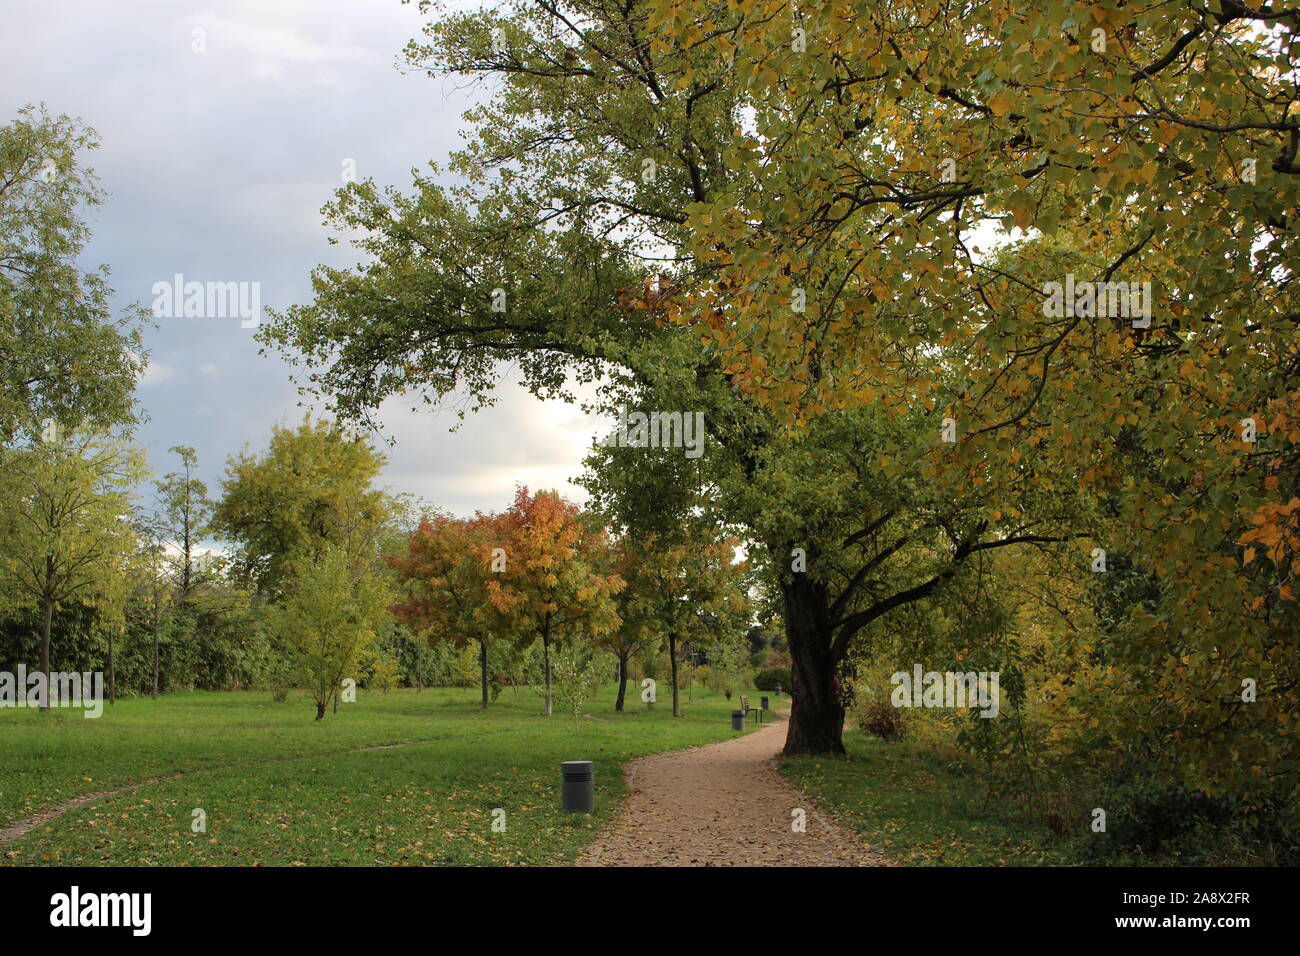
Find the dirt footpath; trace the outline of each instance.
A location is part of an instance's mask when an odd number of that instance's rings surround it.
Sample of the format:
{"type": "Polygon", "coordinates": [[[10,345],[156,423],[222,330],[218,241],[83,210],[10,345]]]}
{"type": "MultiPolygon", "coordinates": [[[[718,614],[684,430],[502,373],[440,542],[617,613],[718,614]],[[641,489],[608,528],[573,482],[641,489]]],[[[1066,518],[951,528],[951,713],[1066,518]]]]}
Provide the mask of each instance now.
{"type": "Polygon", "coordinates": [[[696,748],[640,758],[627,765],[630,794],[614,823],[602,833],[577,862],[581,866],[856,866],[889,865],[881,853],[821,816],[809,801],[769,764],[785,745],[786,721],[779,719],[747,736],[696,748]],[[805,810],[806,832],[792,830],[795,808],[805,810]]]}

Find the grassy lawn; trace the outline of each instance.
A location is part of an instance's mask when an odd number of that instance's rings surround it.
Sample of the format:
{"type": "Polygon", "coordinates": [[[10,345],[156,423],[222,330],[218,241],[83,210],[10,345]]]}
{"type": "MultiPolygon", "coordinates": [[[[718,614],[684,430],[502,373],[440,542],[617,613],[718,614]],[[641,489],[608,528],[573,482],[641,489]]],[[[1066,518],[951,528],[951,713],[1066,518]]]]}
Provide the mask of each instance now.
{"type": "Polygon", "coordinates": [[[662,700],[649,712],[629,687],[628,712],[615,714],[612,684],[583,709],[604,721],[541,716],[538,695],[507,690],[486,714],[479,709],[476,689],[399,690],[386,695],[358,691],[358,701],[317,723],[307,697],[274,704],[266,693],[195,693],[119,701],[98,719],[84,719],[79,711],[0,709],[0,826],[79,795],[184,770],[185,775],[101,800],[56,819],[5,847],[0,863],[90,865],[562,864],[570,861],[608,820],[625,790],[619,765],[636,756],[730,738],[730,701],[697,690],[682,719],[672,719],[670,701],[662,700]],[[571,759],[595,760],[597,813],[567,816],[559,810],[559,761],[571,759]],[[207,814],[207,833],[191,833],[191,811],[199,807],[207,814]],[[506,832],[492,832],[492,809],[506,810],[506,832]],[[356,753],[346,751],[397,743],[411,746],[356,753]]]}
{"type": "Polygon", "coordinates": [[[897,863],[928,866],[1071,865],[1082,863],[1083,844],[1067,840],[1029,819],[1022,809],[995,795],[990,797],[987,783],[976,764],[960,757],[942,758],[930,749],[907,742],[887,743],[847,729],[844,736],[850,759],[798,758],[782,761],[782,772],[842,824],[855,829],[897,863]]]}

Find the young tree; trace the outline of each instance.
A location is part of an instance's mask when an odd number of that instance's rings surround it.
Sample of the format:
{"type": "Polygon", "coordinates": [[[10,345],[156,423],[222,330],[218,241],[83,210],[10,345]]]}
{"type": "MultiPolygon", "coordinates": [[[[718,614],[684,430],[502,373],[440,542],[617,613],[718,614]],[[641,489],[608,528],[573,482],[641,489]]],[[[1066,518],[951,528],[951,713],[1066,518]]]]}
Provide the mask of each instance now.
{"type": "Polygon", "coordinates": [[[744,635],[733,632],[716,636],[708,650],[708,657],[710,672],[710,690],[723,691],[728,699],[745,687],[752,672],[745,649],[744,635]]]}
{"type": "Polygon", "coordinates": [[[360,561],[343,546],[331,543],[293,555],[282,567],[283,596],[266,610],[267,627],[288,651],[297,675],[304,680],[316,704],[316,719],[321,721],[331,700],[337,700],[343,678],[357,678],[363,662],[377,651],[375,638],[383,622],[391,594],[367,562],[360,561]]]}
{"type": "Polygon", "coordinates": [[[478,643],[482,702],[483,710],[489,707],[488,635],[491,622],[491,592],[487,584],[492,578],[492,548],[501,536],[494,530],[492,517],[479,514],[475,518],[463,520],[441,515],[423,519],[409,539],[407,555],[388,557],[390,566],[396,569],[398,582],[406,588],[407,600],[393,606],[392,611],[416,632],[424,635],[430,645],[444,640],[459,648],[472,641],[478,643]]]}
{"type": "Polygon", "coordinates": [[[543,650],[545,712],[548,717],[553,711],[551,648],[556,637],[577,635],[579,631],[596,638],[616,628],[619,624],[613,598],[625,584],[616,574],[601,574],[597,569],[607,535],[592,519],[552,490],[530,495],[527,488],[520,487],[512,506],[493,523],[496,539],[492,544],[492,558],[503,570],[492,575],[486,586],[504,631],[523,638],[541,638],[543,650]]]}
{"type": "Polygon", "coordinates": [[[635,619],[641,619],[652,633],[666,637],[675,716],[681,716],[678,649],[691,633],[748,624],[749,565],[736,559],[740,540],[720,534],[718,502],[709,487],[706,461],[688,459],[675,450],[605,447],[596,449],[587,459],[588,471],[581,481],[593,495],[593,504],[620,532],[618,543],[630,585],[621,598],[635,619]]]}
{"type": "Polygon", "coordinates": [[[165,531],[157,520],[144,519],[135,521],[135,532],[138,544],[133,563],[133,587],[137,603],[143,606],[152,645],[151,682],[151,697],[156,700],[159,692],[160,646],[161,634],[173,596],[166,580],[169,561],[165,531]]]}
{"type": "Polygon", "coordinates": [[[160,505],[160,515],[167,538],[168,553],[177,590],[176,603],[181,606],[188,603],[198,581],[195,564],[195,549],[207,532],[213,506],[209,498],[206,484],[195,476],[197,457],[193,448],[186,446],[173,446],[168,450],[180,456],[181,471],[167,473],[162,480],[155,482],[160,505]],[[169,554],[173,548],[176,553],[174,557],[169,554]]]}
{"type": "Polygon", "coordinates": [[[576,725],[581,716],[583,704],[589,699],[599,683],[599,666],[592,651],[574,642],[568,642],[557,649],[554,661],[554,694],[564,708],[568,710],[576,725]]]}
{"type": "Polygon", "coordinates": [[[78,432],[66,437],[0,450],[0,592],[19,606],[35,607],[41,614],[40,669],[46,676],[47,693],[41,709],[49,708],[50,647],[55,611],[74,602],[107,609],[120,607],[127,570],[136,544],[128,519],[133,507],[132,490],[146,475],[141,453],[121,439],[78,432]]]}
{"type": "Polygon", "coordinates": [[[656,618],[653,601],[649,600],[640,576],[642,569],[635,552],[626,537],[609,543],[602,562],[602,570],[606,569],[624,580],[626,586],[615,596],[616,610],[620,623],[617,627],[597,637],[594,641],[595,646],[608,650],[615,656],[618,672],[618,688],[615,705],[616,712],[624,712],[629,661],[640,651],[658,640],[659,636],[655,628],[656,618]]]}
{"type": "Polygon", "coordinates": [[[678,647],[693,627],[698,627],[704,618],[721,617],[738,623],[746,618],[745,566],[734,559],[738,542],[734,539],[710,539],[703,527],[683,529],[682,537],[674,541],[651,534],[629,546],[640,569],[637,581],[641,588],[641,598],[653,612],[655,624],[667,636],[674,716],[682,716],[678,667],[678,647]]]}

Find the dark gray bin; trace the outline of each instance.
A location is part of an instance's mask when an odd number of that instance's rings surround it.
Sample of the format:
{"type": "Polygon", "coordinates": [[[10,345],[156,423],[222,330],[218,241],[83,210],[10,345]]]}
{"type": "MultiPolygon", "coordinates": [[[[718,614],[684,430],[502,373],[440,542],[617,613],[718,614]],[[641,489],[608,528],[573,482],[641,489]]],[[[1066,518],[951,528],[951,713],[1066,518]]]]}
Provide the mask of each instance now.
{"type": "Polygon", "coordinates": [[[562,775],[562,811],[567,812],[575,812],[590,813],[594,811],[594,777],[592,761],[566,761],[561,763],[562,775]]]}
{"type": "Polygon", "coordinates": [[[732,729],[736,731],[743,731],[745,728],[745,711],[741,710],[733,710],[731,713],[732,729]]]}
{"type": "Polygon", "coordinates": [[[770,705],[769,698],[766,696],[762,696],[760,699],[761,708],[765,711],[769,709],[770,705]]]}

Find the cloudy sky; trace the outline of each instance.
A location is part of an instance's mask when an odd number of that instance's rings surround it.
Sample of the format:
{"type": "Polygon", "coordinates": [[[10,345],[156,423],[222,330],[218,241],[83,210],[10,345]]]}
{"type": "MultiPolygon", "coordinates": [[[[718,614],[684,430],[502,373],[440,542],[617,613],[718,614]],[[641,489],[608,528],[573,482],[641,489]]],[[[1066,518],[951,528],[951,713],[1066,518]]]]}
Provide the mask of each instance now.
{"type": "MultiPolygon", "coordinates": [[[[443,159],[459,142],[460,117],[473,95],[451,83],[398,72],[397,55],[423,24],[416,5],[392,0],[112,0],[91,4],[69,0],[6,0],[0,42],[0,112],[6,123],[23,105],[44,103],[51,112],[76,116],[99,132],[103,145],[88,158],[109,196],[90,216],[94,235],[84,265],[108,264],[119,305],[153,306],[153,285],[182,274],[187,282],[259,282],[263,308],[280,308],[309,299],[309,273],[318,262],[347,267],[358,260],[350,246],[328,246],[319,209],[341,183],[345,162],[354,162],[357,177],[407,187],[412,167],[443,159]]],[[[171,445],[193,445],[214,494],[228,454],[245,446],[264,448],[274,423],[296,424],[303,414],[285,362],[260,355],[251,330],[234,318],[159,318],[146,337],[153,360],[137,394],[151,419],[139,436],[157,473],[172,469],[171,445]]],[[[453,434],[454,413],[384,405],[385,433],[396,439],[383,482],[458,513],[504,508],[517,482],[584,497],[568,480],[575,475],[597,425],[574,407],[537,401],[511,381],[497,406],[470,418],[453,434]]]]}

